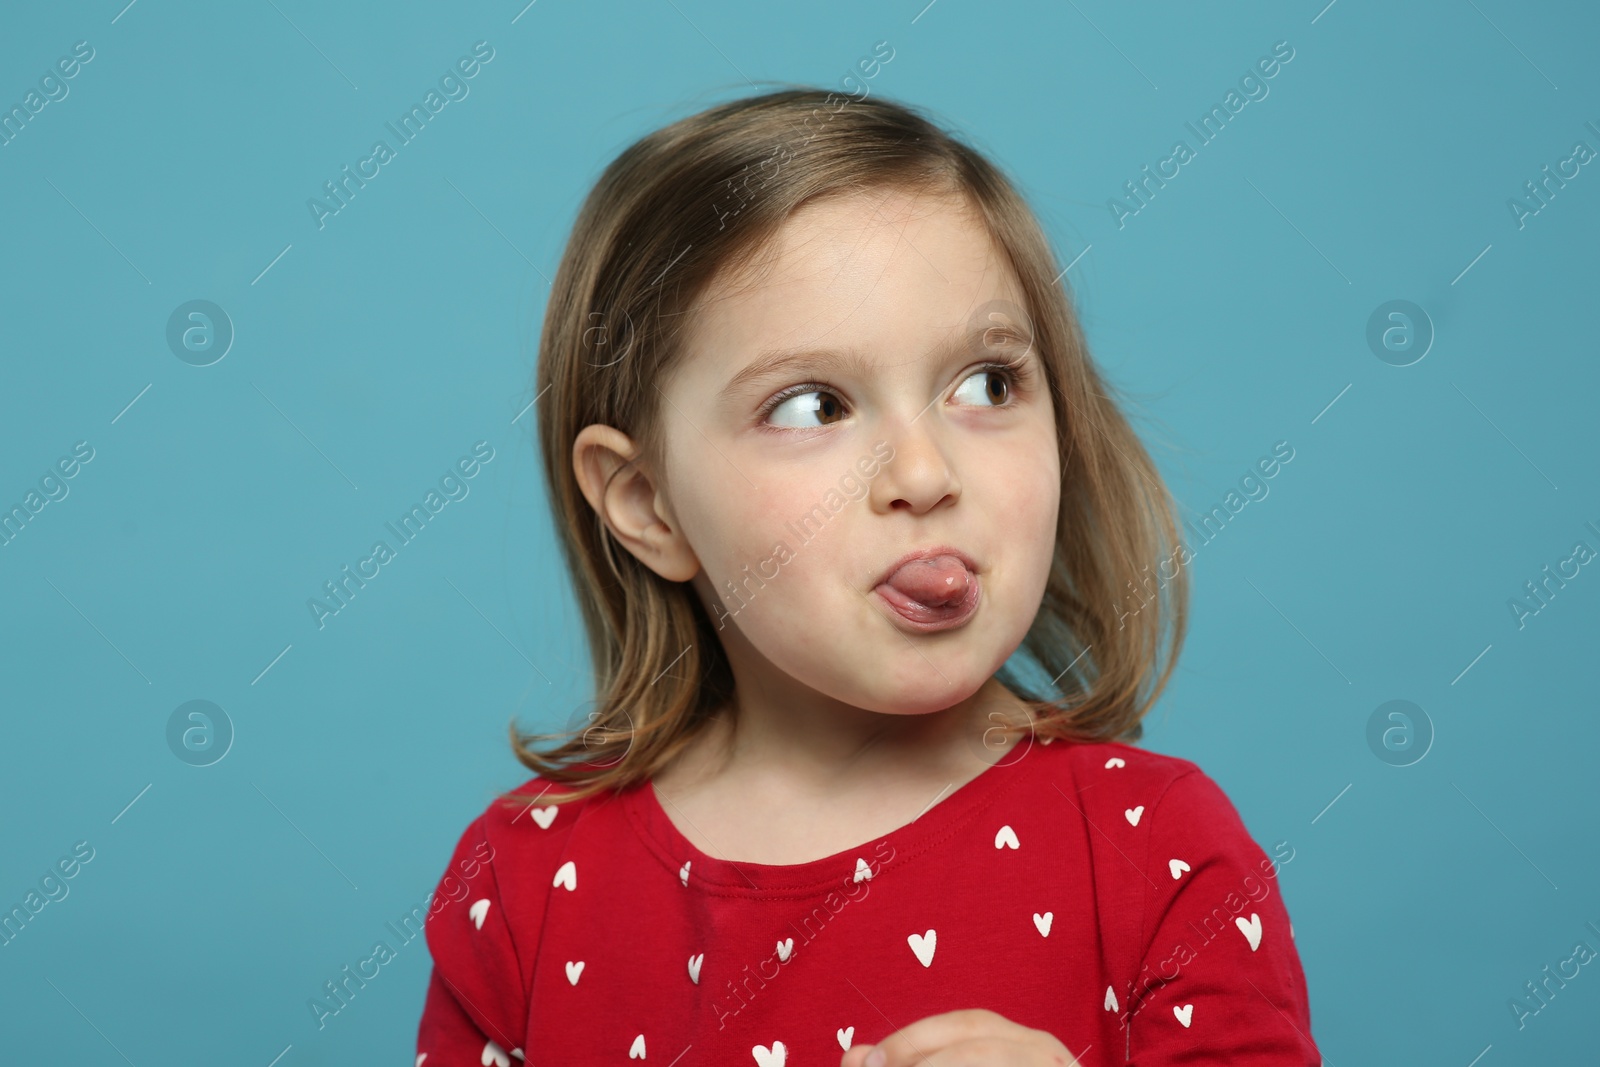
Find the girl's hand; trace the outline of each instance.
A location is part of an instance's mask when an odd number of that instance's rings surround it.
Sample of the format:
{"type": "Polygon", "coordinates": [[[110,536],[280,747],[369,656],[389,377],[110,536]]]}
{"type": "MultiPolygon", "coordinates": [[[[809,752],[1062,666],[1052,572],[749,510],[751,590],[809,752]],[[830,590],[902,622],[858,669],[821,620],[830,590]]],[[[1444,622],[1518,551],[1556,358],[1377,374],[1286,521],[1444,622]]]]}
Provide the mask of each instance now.
{"type": "Polygon", "coordinates": [[[1079,1067],[1078,1061],[1058,1039],[1046,1031],[1027,1028],[987,1009],[967,1009],[926,1017],[891,1034],[876,1045],[859,1045],[844,1053],[839,1067],[1079,1067]]]}

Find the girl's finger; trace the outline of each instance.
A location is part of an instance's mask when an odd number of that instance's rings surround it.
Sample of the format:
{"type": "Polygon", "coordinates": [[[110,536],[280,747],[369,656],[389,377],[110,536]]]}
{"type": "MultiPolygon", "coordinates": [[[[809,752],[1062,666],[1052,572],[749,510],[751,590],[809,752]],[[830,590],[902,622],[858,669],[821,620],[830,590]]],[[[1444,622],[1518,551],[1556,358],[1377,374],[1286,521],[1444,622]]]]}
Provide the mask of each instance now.
{"type": "Polygon", "coordinates": [[[859,1061],[853,1062],[846,1058],[846,1067],[908,1067],[933,1056],[941,1050],[958,1042],[989,1037],[1016,1040],[1028,1029],[994,1012],[984,1009],[965,1009],[926,1017],[888,1035],[875,1048],[859,1061]]]}
{"type": "Polygon", "coordinates": [[[1062,1049],[1049,1047],[1037,1041],[1020,1042],[1002,1037],[984,1037],[947,1046],[927,1058],[912,1061],[915,1067],[1079,1067],[1077,1060],[1062,1049]]]}

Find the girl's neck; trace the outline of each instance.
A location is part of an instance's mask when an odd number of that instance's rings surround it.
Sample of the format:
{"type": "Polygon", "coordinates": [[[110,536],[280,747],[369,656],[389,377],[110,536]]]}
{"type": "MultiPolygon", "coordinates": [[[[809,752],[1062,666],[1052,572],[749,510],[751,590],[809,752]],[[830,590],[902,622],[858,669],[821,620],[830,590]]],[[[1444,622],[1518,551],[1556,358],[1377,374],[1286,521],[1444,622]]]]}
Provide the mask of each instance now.
{"type": "Polygon", "coordinates": [[[716,713],[683,753],[654,778],[659,793],[673,797],[711,789],[737,789],[755,785],[799,796],[838,798],[856,793],[877,793],[887,782],[918,790],[933,782],[963,784],[1006,755],[1018,737],[992,730],[1000,722],[1029,722],[1028,706],[993,678],[969,698],[942,711],[914,716],[848,711],[820,722],[762,713],[760,703],[742,708],[738,701],[716,713]]]}

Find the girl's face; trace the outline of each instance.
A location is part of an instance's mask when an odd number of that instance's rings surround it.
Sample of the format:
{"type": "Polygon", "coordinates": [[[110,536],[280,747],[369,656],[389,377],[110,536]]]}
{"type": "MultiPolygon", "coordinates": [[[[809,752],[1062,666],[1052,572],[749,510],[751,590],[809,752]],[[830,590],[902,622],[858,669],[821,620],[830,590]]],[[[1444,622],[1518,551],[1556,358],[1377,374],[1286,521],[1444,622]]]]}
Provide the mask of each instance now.
{"type": "Polygon", "coordinates": [[[1027,333],[1019,287],[980,223],[969,217],[961,200],[874,191],[811,203],[792,216],[775,240],[769,273],[750,289],[716,285],[696,309],[684,363],[661,388],[667,488],[658,499],[701,567],[691,580],[727,649],[739,688],[784,700],[822,697],[881,713],[914,714],[944,709],[973,695],[1020,645],[1039,608],[1054,553],[1060,490],[1056,427],[1042,358],[1029,344],[987,347],[970,332],[1007,324],[1027,333]],[[910,626],[875,589],[891,566],[909,553],[942,546],[957,549],[974,563],[979,604],[963,623],[934,633],[910,626]],[[768,373],[756,371],[775,351],[830,350],[768,373]],[[1017,360],[1019,376],[982,366],[1017,360]]]}

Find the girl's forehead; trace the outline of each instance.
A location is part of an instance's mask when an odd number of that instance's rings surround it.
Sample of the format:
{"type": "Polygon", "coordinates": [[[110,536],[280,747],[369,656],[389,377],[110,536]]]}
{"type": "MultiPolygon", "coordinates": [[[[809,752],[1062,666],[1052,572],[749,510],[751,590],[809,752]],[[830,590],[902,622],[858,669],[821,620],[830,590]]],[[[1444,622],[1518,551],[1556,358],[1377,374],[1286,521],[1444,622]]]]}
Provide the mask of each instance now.
{"type": "Polygon", "coordinates": [[[1021,305],[1021,289],[1009,262],[967,201],[948,193],[894,189],[832,195],[800,206],[761,247],[731,263],[708,285],[689,312],[682,363],[674,379],[695,390],[727,388],[746,366],[775,351],[805,348],[854,349],[868,361],[919,361],[943,342],[947,333],[967,327],[970,310],[998,300],[1021,305]]]}
{"type": "Polygon", "coordinates": [[[932,221],[944,227],[966,231],[973,240],[987,238],[979,214],[970,200],[953,192],[921,191],[891,189],[836,194],[811,200],[797,208],[781,225],[768,251],[791,252],[817,240],[820,235],[830,234],[852,240],[859,239],[863,227],[900,231],[925,228],[932,221]]]}
{"type": "Polygon", "coordinates": [[[1015,278],[987,228],[946,198],[942,210],[889,213],[878,203],[858,196],[802,206],[756,253],[712,281],[694,309],[695,324],[709,330],[755,319],[796,322],[860,308],[879,314],[901,307],[946,305],[987,288],[986,296],[1015,295],[1015,278]]]}

